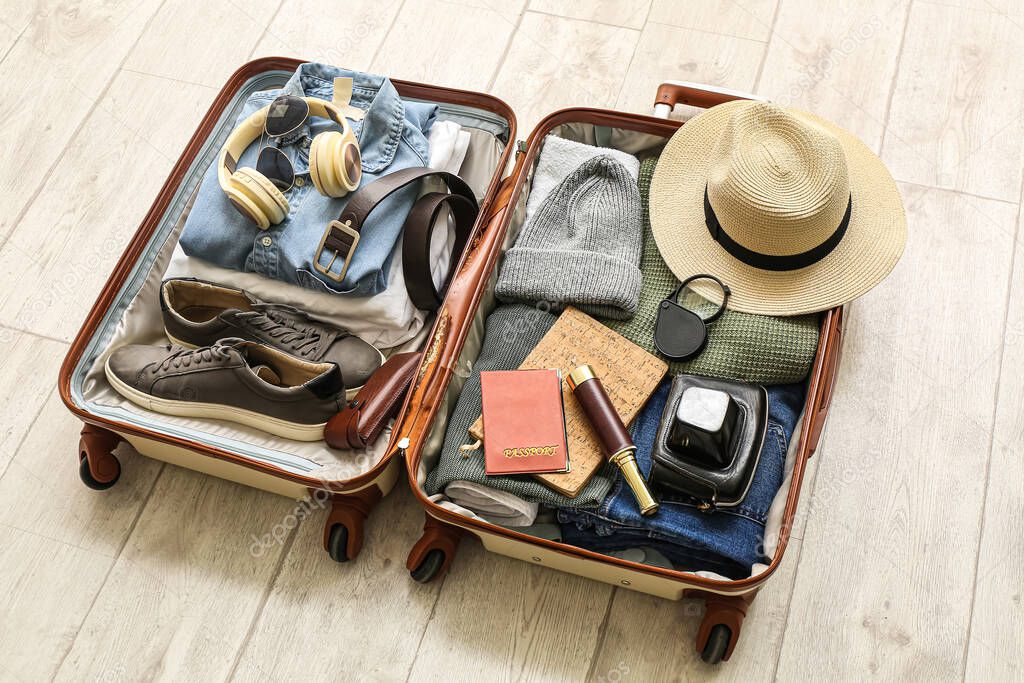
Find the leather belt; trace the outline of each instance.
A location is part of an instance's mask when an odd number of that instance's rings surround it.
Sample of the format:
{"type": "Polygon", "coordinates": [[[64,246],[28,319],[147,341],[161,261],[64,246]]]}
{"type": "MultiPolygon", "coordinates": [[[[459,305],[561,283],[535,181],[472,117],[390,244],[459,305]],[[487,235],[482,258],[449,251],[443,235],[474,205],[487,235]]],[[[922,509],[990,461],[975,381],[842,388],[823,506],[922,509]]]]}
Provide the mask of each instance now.
{"type": "Polygon", "coordinates": [[[403,237],[402,257],[407,290],[414,305],[421,309],[436,311],[441,305],[446,290],[458,266],[461,254],[471,235],[479,209],[476,199],[470,187],[459,176],[446,172],[419,167],[405,169],[386,175],[356,191],[350,198],[338,219],[329,224],[314,255],[313,263],[317,271],[338,282],[343,280],[359,241],[365,220],[380,203],[399,190],[428,177],[437,177],[444,181],[451,193],[431,192],[417,199],[407,217],[402,229],[403,237]],[[443,209],[449,210],[454,220],[455,241],[448,271],[440,292],[434,285],[431,269],[430,247],[433,230],[443,209]],[[325,253],[332,256],[326,266],[320,262],[325,253]],[[333,269],[339,258],[343,260],[340,270],[333,269]]]}

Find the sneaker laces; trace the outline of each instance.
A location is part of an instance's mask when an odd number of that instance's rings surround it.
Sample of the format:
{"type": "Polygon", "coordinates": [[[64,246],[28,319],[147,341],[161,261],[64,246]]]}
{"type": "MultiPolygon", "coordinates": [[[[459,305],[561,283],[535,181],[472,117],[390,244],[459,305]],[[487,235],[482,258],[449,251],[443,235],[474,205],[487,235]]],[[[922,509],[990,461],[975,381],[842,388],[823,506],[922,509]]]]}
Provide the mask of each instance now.
{"type": "Polygon", "coordinates": [[[223,343],[219,343],[213,346],[191,349],[182,348],[170,355],[159,363],[154,369],[154,373],[168,370],[172,368],[178,369],[191,367],[193,364],[198,365],[209,362],[229,359],[231,346],[223,343]]]}
{"type": "Polygon", "coordinates": [[[284,345],[288,345],[292,350],[305,357],[314,354],[333,341],[337,334],[311,321],[304,323],[280,312],[270,305],[264,304],[253,304],[254,310],[239,313],[237,317],[255,329],[284,345]]]}

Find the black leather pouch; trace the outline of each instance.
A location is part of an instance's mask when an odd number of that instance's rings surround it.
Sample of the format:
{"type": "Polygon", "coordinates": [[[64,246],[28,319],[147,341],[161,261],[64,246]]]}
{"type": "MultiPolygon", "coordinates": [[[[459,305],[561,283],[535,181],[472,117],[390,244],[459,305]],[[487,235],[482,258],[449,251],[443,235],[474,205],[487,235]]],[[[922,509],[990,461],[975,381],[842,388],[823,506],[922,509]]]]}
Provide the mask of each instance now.
{"type": "Polygon", "coordinates": [[[653,448],[650,481],[656,487],[685,494],[693,498],[700,509],[706,511],[738,505],[745,497],[757,467],[767,428],[767,392],[762,386],[739,382],[680,374],[674,378],[653,448]],[[734,420],[729,430],[728,443],[721,444],[721,452],[709,454],[709,444],[715,439],[680,438],[676,417],[683,395],[691,388],[708,389],[729,394],[734,405],[734,420]]]}

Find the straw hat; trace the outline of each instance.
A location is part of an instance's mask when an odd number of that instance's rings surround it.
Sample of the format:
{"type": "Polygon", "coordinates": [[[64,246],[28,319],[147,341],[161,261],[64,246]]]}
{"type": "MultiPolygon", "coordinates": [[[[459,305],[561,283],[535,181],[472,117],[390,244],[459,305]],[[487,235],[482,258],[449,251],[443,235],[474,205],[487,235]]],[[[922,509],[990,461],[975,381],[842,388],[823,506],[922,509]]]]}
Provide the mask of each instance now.
{"type": "Polygon", "coordinates": [[[796,315],[829,309],[864,294],[888,274],[900,258],[906,241],[905,215],[897,186],[879,158],[854,135],[812,114],[763,102],[734,101],[711,108],[684,124],[668,142],[655,169],[650,198],[650,220],[658,249],[675,276],[681,280],[698,273],[711,273],[731,287],[730,309],[759,314],[796,315]]]}

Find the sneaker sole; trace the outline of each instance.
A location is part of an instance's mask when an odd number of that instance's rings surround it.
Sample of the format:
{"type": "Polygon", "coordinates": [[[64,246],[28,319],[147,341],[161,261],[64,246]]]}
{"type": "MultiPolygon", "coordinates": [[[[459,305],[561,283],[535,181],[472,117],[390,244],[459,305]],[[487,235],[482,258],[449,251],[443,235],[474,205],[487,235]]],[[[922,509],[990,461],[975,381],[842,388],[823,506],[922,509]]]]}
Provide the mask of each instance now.
{"type": "MultiPolygon", "coordinates": [[[[165,327],[165,334],[170,342],[187,349],[195,349],[200,347],[195,345],[178,339],[169,333],[165,327]]],[[[347,402],[353,400],[358,393],[363,388],[363,384],[359,386],[349,389],[347,388],[345,397],[347,402]]],[[[380,356],[381,365],[383,365],[386,360],[386,358],[382,352],[374,347],[380,356]]]]}
{"type": "Polygon", "coordinates": [[[183,401],[155,397],[131,387],[121,380],[109,369],[109,360],[105,367],[105,373],[108,381],[117,392],[140,407],[156,412],[176,416],[223,420],[242,424],[286,439],[310,442],[323,440],[326,423],[314,424],[295,423],[236,407],[224,405],[183,401]]]}

